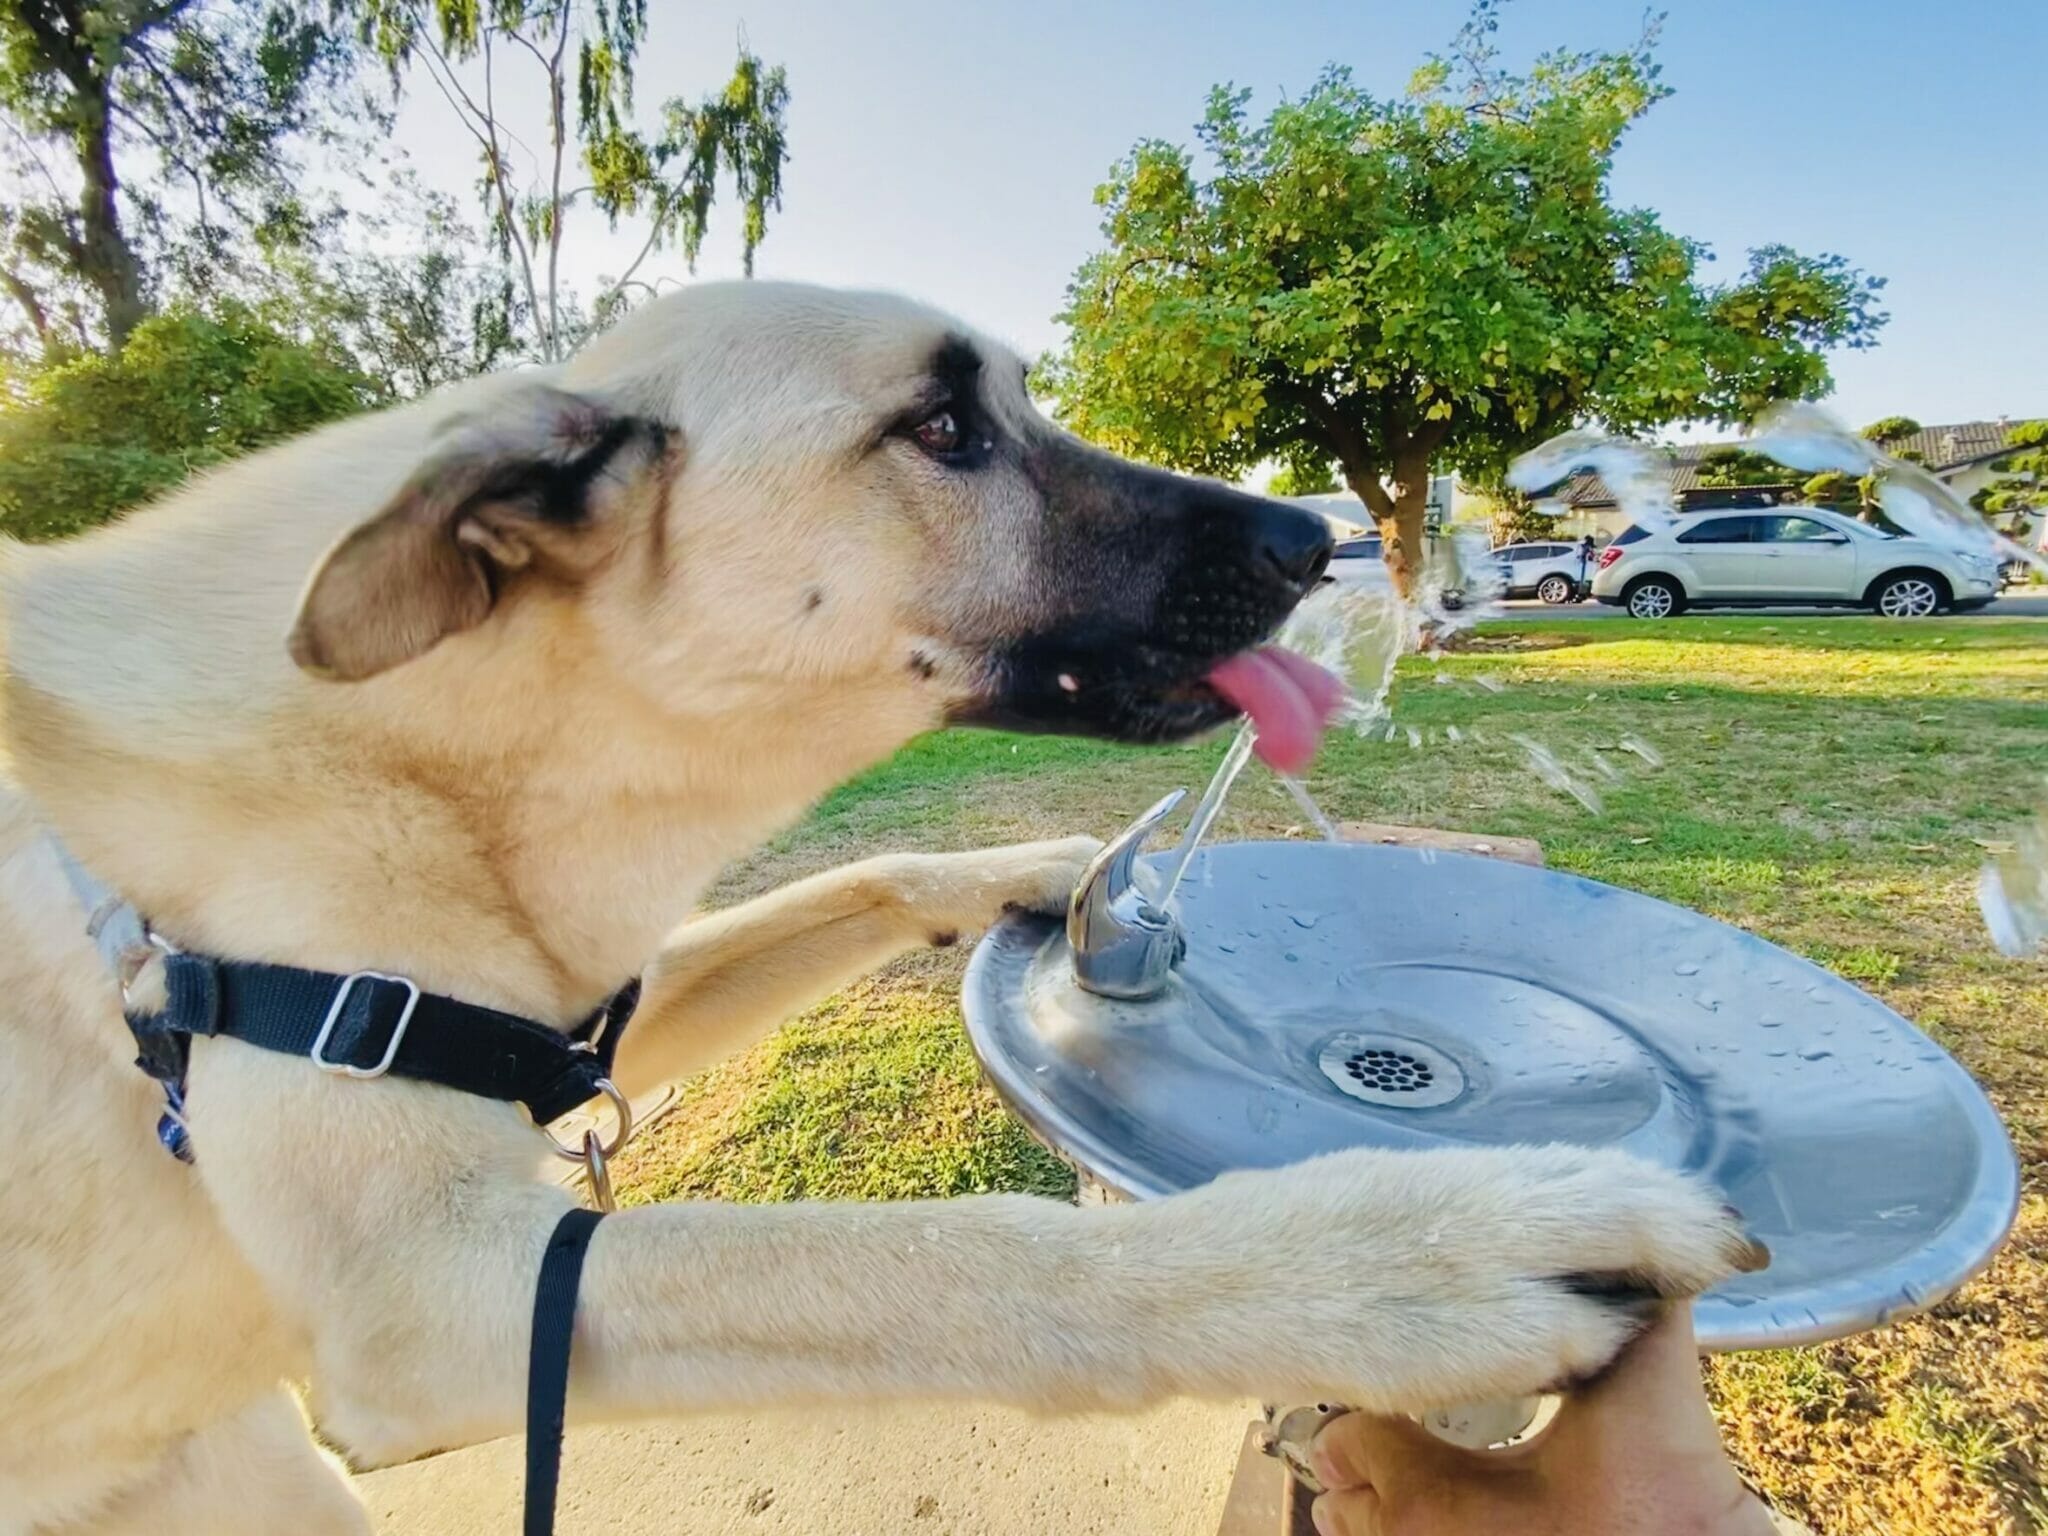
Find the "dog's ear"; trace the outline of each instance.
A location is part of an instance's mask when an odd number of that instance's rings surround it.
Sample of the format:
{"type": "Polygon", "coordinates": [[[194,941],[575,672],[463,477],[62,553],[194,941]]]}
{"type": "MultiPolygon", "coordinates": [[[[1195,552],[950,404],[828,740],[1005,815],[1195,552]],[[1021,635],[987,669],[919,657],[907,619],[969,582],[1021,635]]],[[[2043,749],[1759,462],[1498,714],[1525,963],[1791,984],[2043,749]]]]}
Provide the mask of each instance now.
{"type": "Polygon", "coordinates": [[[381,511],[343,537],[315,568],[302,598],[288,642],[293,661],[313,675],[339,680],[365,679],[418,656],[447,636],[479,625],[491,610],[507,574],[530,566],[570,577],[592,566],[617,544],[619,503],[664,458],[668,433],[659,423],[614,412],[590,399],[542,385],[514,388],[491,402],[487,414],[456,421],[441,446],[381,511]]]}

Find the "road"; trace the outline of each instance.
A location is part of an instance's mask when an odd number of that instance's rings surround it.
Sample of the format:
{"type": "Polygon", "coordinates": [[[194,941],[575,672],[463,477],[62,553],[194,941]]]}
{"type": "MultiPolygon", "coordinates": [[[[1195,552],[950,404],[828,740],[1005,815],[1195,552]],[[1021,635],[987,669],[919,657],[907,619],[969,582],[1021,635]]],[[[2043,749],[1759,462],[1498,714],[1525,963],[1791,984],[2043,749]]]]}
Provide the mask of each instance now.
{"type": "MultiPolygon", "coordinates": [[[[1535,600],[1516,600],[1500,604],[1504,615],[1515,617],[1541,617],[1545,619],[1600,619],[1626,617],[1623,609],[1591,602],[1572,605],[1550,606],[1535,600]]],[[[1986,607],[1957,617],[2016,618],[2048,617],[2048,595],[2025,594],[2001,597],[1986,607]]],[[[1838,616],[1859,611],[1839,608],[1787,607],[1775,608],[1695,610],[1708,615],[1838,616]]]]}

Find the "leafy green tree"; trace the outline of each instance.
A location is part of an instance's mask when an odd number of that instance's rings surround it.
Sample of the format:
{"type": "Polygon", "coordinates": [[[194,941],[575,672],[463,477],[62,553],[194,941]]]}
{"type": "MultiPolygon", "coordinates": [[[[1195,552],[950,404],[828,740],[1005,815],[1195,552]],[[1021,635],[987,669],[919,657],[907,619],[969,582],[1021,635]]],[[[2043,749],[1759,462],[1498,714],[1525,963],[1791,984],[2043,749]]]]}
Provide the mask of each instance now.
{"type": "Polygon", "coordinates": [[[280,331],[246,307],[230,304],[214,315],[176,309],[141,321],[116,354],[86,353],[42,370],[26,385],[26,397],[0,410],[0,534],[31,540],[59,537],[98,523],[175,485],[191,472],[378,403],[379,389],[341,349],[311,344],[280,331]]]}
{"type": "Polygon", "coordinates": [[[1329,462],[1304,466],[1293,463],[1283,464],[1273,475],[1266,487],[1266,495],[1283,498],[1332,494],[1340,489],[1336,474],[1329,462]]]}
{"type": "Polygon", "coordinates": [[[337,124],[362,115],[339,94],[352,73],[353,45],[316,0],[247,0],[232,5],[182,0],[14,0],[0,9],[0,114],[12,130],[0,150],[16,192],[0,215],[0,282],[17,308],[14,345],[50,353],[120,346],[156,305],[172,266],[200,285],[231,253],[236,238],[276,218],[295,202],[295,144],[335,133],[337,124]]]}
{"type": "Polygon", "coordinates": [[[1494,547],[1516,543],[1557,540],[1560,536],[1561,516],[1556,503],[1534,502],[1511,491],[1499,491],[1489,497],[1486,516],[1490,541],[1494,547]]]}
{"type": "Polygon", "coordinates": [[[1891,415],[1868,424],[1860,433],[1865,439],[1882,445],[1908,437],[1923,430],[1921,424],[1912,418],[1901,415],[1891,415]]]}
{"type": "Polygon", "coordinates": [[[672,97],[661,107],[659,128],[650,134],[633,125],[635,66],[649,19],[644,0],[344,0],[354,5],[362,36],[399,76],[417,63],[477,144],[482,196],[494,245],[518,278],[534,354],[547,361],[566,355],[590,324],[602,324],[651,287],[638,275],[649,256],[675,246],[694,267],[722,179],[729,182],[741,207],[743,260],[749,276],[772,209],[779,209],[786,143],[787,78],[742,46],[730,81],[698,103],[672,97]],[[560,251],[571,214],[594,208],[615,228],[626,218],[645,221],[646,239],[627,269],[608,280],[585,316],[560,284],[560,251]],[[503,86],[515,68],[538,80],[544,104],[541,131],[520,132],[503,86]]]}
{"type": "Polygon", "coordinates": [[[1990,517],[2022,518],[2048,506],[2048,419],[2020,423],[2009,430],[2007,443],[2017,451],[1992,462],[2000,477],[1974,494],[1971,503],[1990,517]]]}
{"type": "Polygon", "coordinates": [[[1773,459],[1756,452],[1725,446],[1708,451],[1702,457],[1697,470],[1698,481],[1702,486],[1723,487],[1788,484],[1794,479],[1793,473],[1773,459]]]}
{"type": "Polygon", "coordinates": [[[1046,374],[1069,426],[1108,445],[1192,470],[1235,476],[1261,460],[1307,454],[1334,461],[1381,529],[1395,581],[1412,591],[1433,461],[1480,483],[1496,480],[1510,457],[1568,426],[1592,421],[1624,434],[1681,419],[1744,420],[1770,400],[1817,395],[1827,388],[1826,348],[1869,345],[1885,317],[1875,306],[1880,285],[1835,256],[1805,257],[1778,245],[1755,251],[1739,279],[1715,286],[1699,276],[1706,249],[1664,230],[1652,212],[1615,205],[1606,178],[1625,131],[1663,96],[1649,34],[1626,53],[1548,53],[1520,77],[1499,68],[1493,43],[1498,0],[1482,0],[1456,43],[1457,64],[1433,59],[1398,100],[1375,99],[1337,67],[1257,123],[1247,117],[1248,92],[1218,87],[1196,132],[1203,160],[1165,141],[1141,142],[1098,191],[1108,248],[1084,262],[1068,289],[1066,345],[1046,374]]]}
{"type": "Polygon", "coordinates": [[[409,398],[501,365],[522,355],[519,334],[526,316],[513,275],[496,259],[475,260],[481,241],[448,196],[421,187],[407,172],[378,206],[348,214],[329,212],[317,232],[285,243],[263,261],[264,281],[252,286],[249,302],[268,324],[317,348],[345,351],[373,382],[380,397],[409,398]]]}

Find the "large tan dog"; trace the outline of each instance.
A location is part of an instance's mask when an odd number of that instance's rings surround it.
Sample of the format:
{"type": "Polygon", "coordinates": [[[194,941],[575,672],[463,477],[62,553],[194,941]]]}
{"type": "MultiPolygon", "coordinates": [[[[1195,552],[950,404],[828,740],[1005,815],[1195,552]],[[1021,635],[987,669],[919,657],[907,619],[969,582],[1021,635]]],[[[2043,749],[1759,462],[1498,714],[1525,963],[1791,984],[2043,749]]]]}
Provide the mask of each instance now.
{"type": "MultiPolygon", "coordinates": [[[[167,1157],[152,1134],[159,1107],[46,831],[187,950],[339,971],[401,972],[431,990],[565,1026],[639,971],[647,992],[617,1067],[628,1093],[700,1068],[896,951],[1063,899],[1092,843],[869,860],[709,918],[688,917],[708,878],[855,770],[945,721],[998,721],[1148,740],[1183,736],[1231,713],[1202,677],[1276,625],[1321,567],[1324,534],[1293,511],[1094,453],[1034,413],[1015,356],[897,299],[754,284],[700,288],[646,307],[557,373],[503,377],[327,430],[209,477],[111,531],[5,559],[7,793],[0,867],[0,1532],[362,1532],[366,1517],[309,1435],[287,1383],[304,1383],[319,1431],[363,1466],[516,1429],[538,1258],[570,1196],[542,1178],[543,1142],[517,1108],[410,1081],[352,1081],[232,1040],[194,1042],[188,1112],[196,1166],[167,1157]]],[[[1015,1196],[910,1206],[630,1209],[598,1230],[583,1287],[571,1411],[588,1419],[801,1399],[973,1395],[1053,1408],[1132,1404],[1174,1393],[1346,1401],[1389,1409],[1505,1395],[1599,1367],[1635,1329],[1638,1312],[1586,1273],[1682,1294],[1714,1282],[1742,1247],[1719,1203],[1690,1183],[1615,1155],[1556,1150],[1334,1157],[1137,1208],[1082,1210],[1015,1196]]]]}

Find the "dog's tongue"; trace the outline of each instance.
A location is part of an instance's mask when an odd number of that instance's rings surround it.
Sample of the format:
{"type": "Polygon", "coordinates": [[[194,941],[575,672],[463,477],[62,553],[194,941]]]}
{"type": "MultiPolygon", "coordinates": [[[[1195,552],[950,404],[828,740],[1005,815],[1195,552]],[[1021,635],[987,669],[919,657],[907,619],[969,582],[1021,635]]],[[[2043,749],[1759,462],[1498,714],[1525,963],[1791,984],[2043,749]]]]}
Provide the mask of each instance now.
{"type": "Polygon", "coordinates": [[[1225,701],[1248,716],[1256,730],[1255,753],[1279,772],[1294,774],[1305,770],[1314,755],[1324,729],[1335,716],[1346,694],[1340,679],[1303,656],[1276,646],[1266,646],[1228,658],[1208,673],[1207,681],[1225,701]]]}

